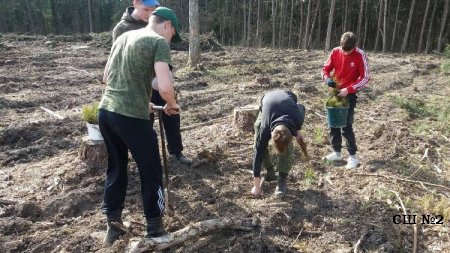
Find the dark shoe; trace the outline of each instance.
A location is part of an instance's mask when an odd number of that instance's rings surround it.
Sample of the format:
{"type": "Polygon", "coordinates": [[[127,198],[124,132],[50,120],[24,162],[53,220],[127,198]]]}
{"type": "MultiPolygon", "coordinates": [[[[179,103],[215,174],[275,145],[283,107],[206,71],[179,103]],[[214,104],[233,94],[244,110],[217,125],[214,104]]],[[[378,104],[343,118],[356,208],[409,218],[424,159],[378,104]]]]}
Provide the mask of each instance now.
{"type": "Polygon", "coordinates": [[[163,236],[168,234],[164,228],[162,217],[156,217],[152,218],[148,218],[146,219],[147,223],[147,233],[146,237],[149,238],[158,237],[163,236]]]}
{"type": "Polygon", "coordinates": [[[192,160],[189,159],[182,154],[177,154],[179,155],[173,154],[171,154],[169,160],[172,161],[177,161],[181,164],[186,165],[190,165],[192,164],[192,160]]]}
{"type": "Polygon", "coordinates": [[[278,184],[275,191],[275,196],[280,197],[285,196],[287,193],[287,174],[284,174],[280,173],[278,179],[278,184]]]}
{"type": "Polygon", "coordinates": [[[272,170],[267,170],[267,172],[264,178],[266,180],[264,181],[271,182],[277,180],[277,175],[276,177],[275,172],[272,168],[272,170]]]}
{"type": "Polygon", "coordinates": [[[114,242],[120,238],[120,236],[124,235],[126,231],[125,231],[119,226],[115,225],[115,223],[122,225],[122,220],[120,219],[116,220],[108,220],[107,223],[107,228],[106,235],[104,239],[104,243],[108,246],[112,245],[114,242]]]}

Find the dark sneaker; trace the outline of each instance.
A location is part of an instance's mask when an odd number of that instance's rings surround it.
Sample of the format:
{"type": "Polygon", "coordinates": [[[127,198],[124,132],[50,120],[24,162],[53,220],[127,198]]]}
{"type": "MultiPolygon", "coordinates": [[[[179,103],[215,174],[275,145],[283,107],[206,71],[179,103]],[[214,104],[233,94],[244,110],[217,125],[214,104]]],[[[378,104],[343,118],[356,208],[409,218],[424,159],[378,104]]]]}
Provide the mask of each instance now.
{"type": "Polygon", "coordinates": [[[172,161],[177,161],[181,164],[186,165],[190,165],[192,164],[192,160],[189,159],[182,154],[177,155],[173,154],[171,154],[169,160],[172,161]]]}
{"type": "Polygon", "coordinates": [[[267,172],[264,178],[265,181],[270,182],[277,180],[277,176],[275,175],[275,171],[273,170],[267,170],[267,172]]]}
{"type": "Polygon", "coordinates": [[[119,226],[115,225],[116,222],[122,225],[122,221],[120,220],[117,221],[109,220],[107,222],[107,231],[104,240],[105,245],[110,246],[123,235],[124,235],[126,231],[125,231],[119,226]]]}
{"type": "Polygon", "coordinates": [[[160,237],[168,234],[165,229],[164,226],[163,222],[162,217],[156,217],[152,218],[147,218],[147,233],[146,238],[160,237]]]}
{"type": "Polygon", "coordinates": [[[276,197],[281,197],[286,195],[287,193],[287,174],[284,174],[280,173],[278,179],[278,184],[276,188],[275,193],[274,193],[276,197]]]}

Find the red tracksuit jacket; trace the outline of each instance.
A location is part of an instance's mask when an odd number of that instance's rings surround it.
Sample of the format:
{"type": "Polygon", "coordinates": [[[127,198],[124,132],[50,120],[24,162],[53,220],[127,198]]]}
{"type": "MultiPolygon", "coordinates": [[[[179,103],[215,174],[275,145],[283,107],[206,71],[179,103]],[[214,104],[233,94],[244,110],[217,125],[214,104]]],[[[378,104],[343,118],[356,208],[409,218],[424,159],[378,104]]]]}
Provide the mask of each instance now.
{"type": "Polygon", "coordinates": [[[366,85],[369,80],[369,74],[368,61],[364,51],[356,47],[349,55],[345,55],[341,47],[335,47],[332,51],[328,59],[322,69],[323,79],[325,80],[330,77],[337,83],[339,89],[347,88],[349,93],[349,94],[353,94],[357,91],[361,89],[366,85]],[[334,70],[333,76],[329,73],[334,70]]]}

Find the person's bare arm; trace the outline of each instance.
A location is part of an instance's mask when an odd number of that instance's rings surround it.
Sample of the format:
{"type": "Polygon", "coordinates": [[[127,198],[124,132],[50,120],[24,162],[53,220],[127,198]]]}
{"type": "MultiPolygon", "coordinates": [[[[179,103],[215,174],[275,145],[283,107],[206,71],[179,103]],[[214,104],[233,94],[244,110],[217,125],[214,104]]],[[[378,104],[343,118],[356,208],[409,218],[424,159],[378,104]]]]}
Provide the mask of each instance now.
{"type": "Polygon", "coordinates": [[[109,65],[108,63],[110,62],[107,62],[107,63],[104,70],[102,83],[105,84],[106,84],[107,80],[108,70],[109,72],[109,65]]]}
{"type": "Polygon", "coordinates": [[[154,68],[156,75],[158,83],[158,90],[162,98],[166,101],[165,112],[170,115],[175,114],[179,112],[180,108],[176,101],[174,88],[170,70],[168,64],[164,62],[155,62],[154,68]]]}

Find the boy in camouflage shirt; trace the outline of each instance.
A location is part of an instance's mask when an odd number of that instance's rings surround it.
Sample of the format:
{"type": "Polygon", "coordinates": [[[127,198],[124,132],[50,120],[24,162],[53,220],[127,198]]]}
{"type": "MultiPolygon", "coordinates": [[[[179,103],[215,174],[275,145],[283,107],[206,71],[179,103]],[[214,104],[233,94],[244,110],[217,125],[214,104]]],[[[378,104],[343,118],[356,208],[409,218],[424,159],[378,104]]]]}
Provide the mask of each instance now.
{"type": "Polygon", "coordinates": [[[152,93],[151,82],[156,76],[159,81],[158,88],[161,95],[166,102],[164,109],[165,113],[169,115],[179,114],[180,108],[175,99],[175,94],[169,68],[171,60],[169,41],[180,41],[178,22],[174,13],[171,9],[159,7],[150,16],[149,23],[145,28],[128,32],[124,34],[114,42],[105,68],[104,79],[107,85],[100,103],[99,118],[99,126],[104,139],[108,154],[108,164],[104,194],[104,200],[102,208],[107,217],[107,234],[105,238],[105,244],[110,245],[124,233],[117,224],[121,224],[128,179],[127,176],[128,150],[130,150],[139,170],[144,211],[147,224],[147,237],[157,237],[165,234],[162,218],[164,211],[164,192],[162,184],[162,169],[156,134],[150,122],[149,114],[152,110],[153,103],[149,103],[152,93]]]}
{"type": "MultiPolygon", "coordinates": [[[[125,32],[140,29],[146,27],[149,21],[149,16],[154,9],[161,4],[155,0],[133,0],[133,6],[127,8],[122,17],[121,21],[114,28],[112,36],[114,41],[125,32]]],[[[182,164],[189,165],[193,162],[182,154],[183,148],[181,133],[180,129],[181,119],[179,114],[173,115],[169,115],[163,114],[162,119],[166,135],[167,143],[167,148],[170,155],[170,161],[177,161],[182,164]]],[[[163,106],[165,102],[157,89],[153,89],[151,98],[151,102],[157,105],[163,106]]],[[[153,126],[154,118],[154,114],[150,114],[150,119],[153,126]]]]}

